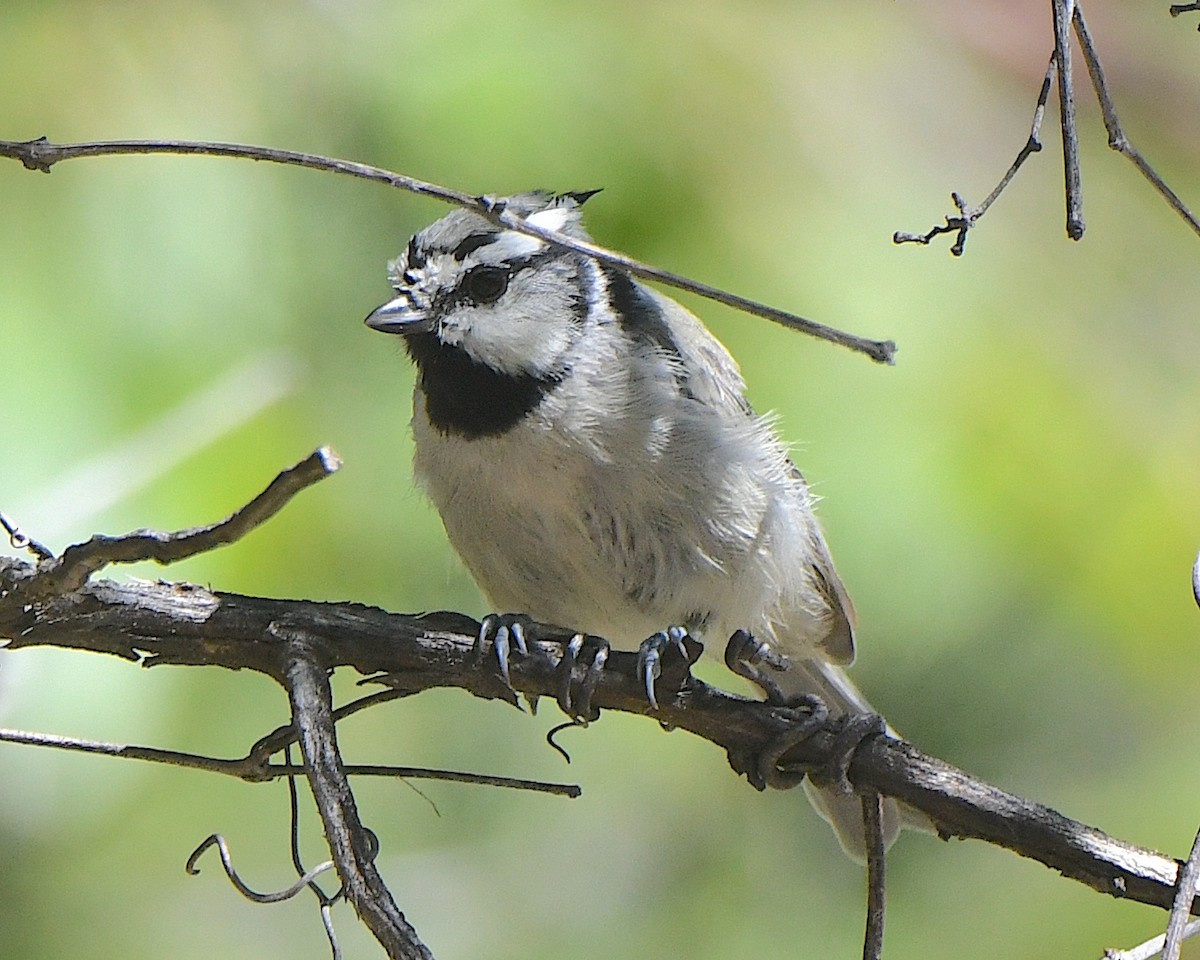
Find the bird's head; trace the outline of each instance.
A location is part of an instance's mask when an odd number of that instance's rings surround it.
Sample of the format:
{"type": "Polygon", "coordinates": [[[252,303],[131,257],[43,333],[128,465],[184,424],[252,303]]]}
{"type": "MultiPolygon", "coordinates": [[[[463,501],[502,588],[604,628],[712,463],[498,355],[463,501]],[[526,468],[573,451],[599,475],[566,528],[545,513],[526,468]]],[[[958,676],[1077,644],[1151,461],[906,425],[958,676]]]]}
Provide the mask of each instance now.
{"type": "MultiPolygon", "coordinates": [[[[410,353],[418,364],[447,350],[460,351],[472,361],[509,376],[543,378],[561,375],[564,356],[579,335],[588,305],[582,267],[585,257],[524,234],[501,228],[472,211],[456,210],[414,235],[403,253],[387,266],[396,296],[371,313],[364,322],[374,330],[404,336],[410,353]]],[[[496,200],[508,210],[539,226],[586,240],[579,207],[592,193],[557,193],[533,192],[496,200]]]]}

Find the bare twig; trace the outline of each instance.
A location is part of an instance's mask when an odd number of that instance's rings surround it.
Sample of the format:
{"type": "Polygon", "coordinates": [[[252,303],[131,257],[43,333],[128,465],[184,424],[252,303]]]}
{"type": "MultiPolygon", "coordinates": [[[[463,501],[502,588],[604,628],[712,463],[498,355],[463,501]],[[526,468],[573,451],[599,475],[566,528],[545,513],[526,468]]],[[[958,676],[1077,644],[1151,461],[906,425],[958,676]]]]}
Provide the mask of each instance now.
{"type": "Polygon", "coordinates": [[[219,523],[173,532],[141,530],[117,537],[98,535],[83,543],[68,547],[59,558],[46,562],[24,587],[27,597],[52,596],[76,590],[94,573],[113,563],[126,563],[150,560],[166,565],[238,540],[273,516],[299,492],[338,470],[342,462],[330,448],[323,447],[293,467],[280,473],[263,492],[229,517],[219,523]]]}
{"type": "MultiPolygon", "coordinates": [[[[324,929],[331,948],[333,960],[342,960],[342,953],[332,917],[332,907],[344,897],[344,886],[339,886],[338,890],[332,895],[326,893],[314,879],[308,880],[308,888],[317,899],[324,929]]],[[[304,866],[300,845],[300,812],[296,777],[287,777],[290,828],[289,835],[291,859],[298,876],[305,876],[309,873],[304,866]]],[[[291,744],[284,748],[286,763],[291,764],[291,744]]]]}
{"type": "MultiPolygon", "coordinates": [[[[226,759],[150,747],[103,742],[36,732],[0,728],[0,742],[5,742],[151,762],[232,776],[248,782],[263,782],[304,774],[304,766],[288,763],[268,763],[268,754],[255,747],[243,758],[226,759]]],[[[387,777],[401,779],[429,779],[552,794],[574,799],[581,795],[581,788],[575,784],[562,784],[467,772],[419,767],[353,764],[344,766],[348,776],[387,777]]]]}
{"type": "Polygon", "coordinates": [[[1058,85],[1062,136],[1066,201],[1066,232],[1072,240],[1082,239],[1085,229],[1082,207],[1082,193],[1074,96],[1072,59],[1070,39],[1072,18],[1075,4],[1072,0],[1052,0],[1055,43],[1055,56],[1058,63],[1058,85]]]}
{"type": "MultiPolygon", "coordinates": [[[[1186,12],[1193,12],[1200,11],[1200,2],[1193,2],[1189,3],[1175,4],[1170,5],[1169,12],[1172,17],[1176,17],[1186,12]]],[[[1200,25],[1196,28],[1200,31],[1200,25]]]]}
{"type": "Polygon", "coordinates": [[[882,960],[885,919],[886,887],[885,869],[886,855],[883,840],[881,796],[873,790],[863,791],[861,799],[862,803],[865,845],[867,853],[867,877],[868,889],[866,927],[864,937],[863,960],[882,960]]]}
{"type": "MultiPolygon", "coordinates": [[[[1088,29],[1080,3],[1069,0],[1052,0],[1055,32],[1055,46],[1039,95],[1029,139],[995,189],[979,207],[970,207],[958,192],[951,195],[958,210],[958,216],[946,216],[944,225],[936,225],[923,234],[897,231],[892,238],[895,243],[915,243],[927,245],[937,236],[953,233],[956,237],[950,251],[957,257],[963,253],[968,233],[1008,185],[1031,154],[1042,150],[1039,133],[1051,85],[1057,74],[1064,153],[1067,234],[1074,240],[1081,239],[1085,229],[1082,207],[1082,193],[1076,118],[1071,72],[1071,52],[1068,27],[1073,27],[1101,108],[1110,147],[1128,158],[1143,176],[1196,233],[1200,233],[1200,222],[1126,136],[1120,123],[1093,40],[1088,29]],[[1065,69],[1057,69],[1060,61],[1065,69]]],[[[1172,6],[1172,16],[1191,9],[1200,9],[1200,3],[1172,6]]]]}
{"type": "Polygon", "coordinates": [[[897,345],[892,341],[878,341],[856,336],[669,271],[662,270],[598,245],[542,228],[506,211],[496,198],[475,196],[372,166],[299,152],[237,144],[193,141],[110,141],[57,145],[43,137],[30,141],[0,141],[0,157],[16,158],[28,169],[49,173],[54,164],[73,158],[113,155],[144,154],[179,154],[224,156],[286,164],[370,180],[465,207],[503,227],[538,238],[614,266],[630,274],[681,289],[861,353],[878,362],[893,364],[897,345]]]}
{"type": "Polygon", "coordinates": [[[1131,161],[1143,176],[1196,233],[1200,234],[1200,222],[1172,189],[1167,184],[1126,136],[1118,117],[1108,86],[1103,69],[1081,9],[1077,3],[1074,14],[1074,28],[1101,108],[1110,148],[1120,153],[1131,161]]]}
{"type": "Polygon", "coordinates": [[[929,231],[920,235],[897,231],[893,237],[893,243],[916,243],[927,245],[938,235],[952,232],[956,233],[956,239],[949,251],[955,256],[962,256],[969,230],[978,222],[1013,179],[1018,171],[1032,154],[1041,151],[1040,128],[1049,94],[1057,68],[1057,60],[1052,53],[1035,108],[1029,136],[1006,173],[984,201],[977,207],[969,207],[959,192],[952,193],[951,197],[960,214],[956,217],[947,217],[944,226],[935,226],[929,231]]]}
{"type": "Polygon", "coordinates": [[[5,515],[0,512],[0,525],[8,535],[10,544],[14,549],[27,551],[39,561],[43,561],[53,559],[53,553],[43,545],[30,537],[5,515]]]}
{"type": "Polygon", "coordinates": [[[326,861],[304,873],[290,886],[281,890],[265,893],[256,892],[244,883],[233,866],[232,859],[226,840],[220,834],[212,834],[203,841],[188,858],[185,869],[189,875],[198,875],[201,869],[196,865],[198,860],[206,850],[213,846],[217,847],[223,868],[232,885],[246,898],[254,902],[263,904],[281,902],[292,898],[302,891],[320,875],[332,869],[334,865],[332,861],[326,861]]]}
{"type": "Polygon", "coordinates": [[[1175,897],[1170,912],[1164,940],[1163,955],[1164,960],[1179,960],[1180,951],[1185,934],[1185,930],[1191,911],[1192,902],[1197,890],[1197,881],[1200,877],[1200,831],[1195,838],[1188,858],[1180,868],[1177,881],[1175,897]]]}

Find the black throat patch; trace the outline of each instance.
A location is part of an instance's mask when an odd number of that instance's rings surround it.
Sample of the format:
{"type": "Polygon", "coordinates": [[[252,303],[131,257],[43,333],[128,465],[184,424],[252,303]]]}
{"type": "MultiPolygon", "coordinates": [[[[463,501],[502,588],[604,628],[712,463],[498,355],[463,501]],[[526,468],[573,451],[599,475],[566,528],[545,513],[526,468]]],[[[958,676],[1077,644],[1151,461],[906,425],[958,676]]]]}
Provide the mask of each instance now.
{"type": "Polygon", "coordinates": [[[434,333],[412,335],[405,338],[408,352],[418,367],[420,388],[425,395],[427,415],[433,427],[443,434],[475,439],[503,434],[516,425],[538,406],[561,381],[561,377],[512,376],[475,361],[460,349],[442,344],[434,333]]]}

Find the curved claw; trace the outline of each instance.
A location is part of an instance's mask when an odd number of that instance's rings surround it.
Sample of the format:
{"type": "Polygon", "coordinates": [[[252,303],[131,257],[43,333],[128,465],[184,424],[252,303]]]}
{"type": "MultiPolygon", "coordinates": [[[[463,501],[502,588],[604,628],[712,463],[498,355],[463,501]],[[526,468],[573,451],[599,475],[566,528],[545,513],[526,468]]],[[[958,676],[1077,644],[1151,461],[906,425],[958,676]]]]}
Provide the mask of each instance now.
{"type": "Polygon", "coordinates": [[[500,675],[505,685],[511,688],[511,681],[508,663],[510,651],[509,639],[510,635],[509,626],[501,625],[496,631],[493,641],[493,649],[500,675]]]}
{"type": "Polygon", "coordinates": [[[515,699],[516,693],[511,683],[509,663],[514,648],[522,657],[529,654],[527,635],[527,619],[519,615],[500,615],[492,613],[483,618],[470,655],[470,662],[477,667],[483,662],[487,648],[490,642],[500,679],[515,699]]]}
{"type": "Polygon", "coordinates": [[[559,706],[568,716],[574,717],[571,695],[571,687],[573,676],[573,672],[584,643],[584,634],[576,633],[564,648],[558,669],[556,699],[559,706]]]}
{"type": "Polygon", "coordinates": [[[775,671],[785,671],[789,665],[787,658],[774,652],[769,645],[740,628],[730,638],[724,652],[724,660],[730,670],[759,687],[765,694],[769,702],[780,705],[786,704],[787,699],[779,685],[758,665],[763,664],[775,671]]]}
{"type": "Polygon", "coordinates": [[[674,647],[686,661],[688,656],[684,641],[688,634],[684,627],[675,625],[659,632],[650,637],[639,646],[638,655],[638,673],[642,680],[647,699],[652,709],[657,711],[659,707],[655,691],[655,682],[661,676],[663,651],[674,647]]]}
{"type": "Polygon", "coordinates": [[[588,638],[581,634],[575,634],[564,649],[557,673],[558,686],[556,693],[556,700],[563,711],[574,720],[586,723],[599,718],[599,711],[592,708],[591,699],[606,665],[610,650],[609,642],[596,638],[588,638]],[[583,649],[590,644],[596,651],[586,658],[587,668],[576,698],[571,695],[575,667],[579,663],[583,649]]]}
{"type": "Polygon", "coordinates": [[[597,650],[589,665],[582,684],[578,701],[579,711],[590,719],[598,718],[599,710],[593,711],[591,700],[606,665],[611,647],[605,641],[597,650]]]}

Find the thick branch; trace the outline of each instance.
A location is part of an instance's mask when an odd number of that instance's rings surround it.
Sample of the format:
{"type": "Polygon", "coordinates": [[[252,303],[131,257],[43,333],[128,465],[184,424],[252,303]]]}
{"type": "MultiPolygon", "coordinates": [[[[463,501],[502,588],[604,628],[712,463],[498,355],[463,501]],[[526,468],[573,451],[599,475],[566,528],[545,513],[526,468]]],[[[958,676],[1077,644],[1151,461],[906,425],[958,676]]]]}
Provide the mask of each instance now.
{"type": "MultiPolygon", "coordinates": [[[[309,638],[309,649],[322,669],[350,667],[385,684],[408,690],[455,686],[479,697],[513,700],[515,694],[554,698],[557,689],[553,668],[560,654],[557,644],[539,644],[546,656],[513,659],[510,689],[470,655],[479,624],[455,612],[408,617],[360,605],[274,600],[210,592],[187,584],[94,582],[74,593],[32,605],[19,602],[10,587],[32,575],[32,567],[22,561],[0,557],[0,637],[9,638],[9,649],[46,645],[107,653],[150,665],[170,663],[256,670],[289,685],[288,644],[277,635],[282,625],[309,638]]],[[[853,785],[898,798],[927,814],[944,837],[973,837],[1011,849],[1107,894],[1170,908],[1179,862],[1118,840],[1041,805],[997,789],[899,740],[877,738],[864,742],[848,770],[853,785]]],[[[725,749],[738,769],[782,735],[795,720],[768,704],[732,696],[691,677],[653,713],[642,692],[634,655],[614,652],[592,698],[595,706],[646,715],[702,737],[725,749]]],[[[828,759],[835,737],[825,730],[787,754],[788,764],[818,764],[828,759]]]]}
{"type": "Polygon", "coordinates": [[[283,671],[309,781],[342,882],[345,896],[391,957],[406,960],[432,960],[432,956],[403,915],[375,866],[376,848],[365,849],[366,839],[374,836],[362,824],[337,746],[328,675],[310,654],[308,639],[302,630],[289,627],[272,631],[283,640],[283,671]]]}

